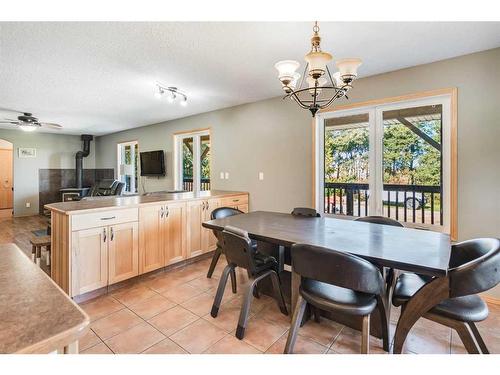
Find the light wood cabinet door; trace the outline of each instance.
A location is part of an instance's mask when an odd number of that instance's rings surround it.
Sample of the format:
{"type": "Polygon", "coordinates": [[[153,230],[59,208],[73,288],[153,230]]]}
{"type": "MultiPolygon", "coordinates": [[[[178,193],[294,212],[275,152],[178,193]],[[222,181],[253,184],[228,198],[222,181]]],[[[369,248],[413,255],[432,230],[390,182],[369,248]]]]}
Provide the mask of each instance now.
{"type": "Polygon", "coordinates": [[[108,256],[109,261],[108,282],[109,285],[137,276],[139,270],[138,263],[139,259],[138,254],[138,222],[131,222],[129,223],[118,224],[109,227],[108,256]]]}
{"type": "Polygon", "coordinates": [[[164,266],[165,264],[165,259],[163,241],[163,232],[162,205],[142,206],[139,211],[139,273],[141,274],[155,270],[164,266]]]}
{"type": "MultiPolygon", "coordinates": [[[[212,230],[202,227],[202,244],[203,252],[211,251],[216,249],[217,239],[214,234],[212,230]]],[[[210,199],[206,201],[203,212],[203,217],[202,222],[211,220],[211,215],[212,211],[219,207],[220,207],[221,203],[220,199],[210,199]]]]}
{"type": "Polygon", "coordinates": [[[166,265],[172,264],[186,259],[186,203],[173,203],[167,205],[164,220],[163,236],[166,265]]]}
{"type": "Polygon", "coordinates": [[[107,227],[101,227],[72,232],[72,265],[71,269],[72,273],[72,286],[71,297],[95,290],[108,285],[108,244],[109,236],[107,227]]]}
{"type": "Polygon", "coordinates": [[[243,204],[236,206],[236,208],[245,213],[248,213],[249,211],[249,209],[248,204],[243,204]]]}
{"type": "Polygon", "coordinates": [[[188,258],[193,257],[199,255],[203,253],[202,240],[202,227],[201,225],[204,212],[205,202],[207,201],[190,201],[186,203],[186,249],[188,258]]]}

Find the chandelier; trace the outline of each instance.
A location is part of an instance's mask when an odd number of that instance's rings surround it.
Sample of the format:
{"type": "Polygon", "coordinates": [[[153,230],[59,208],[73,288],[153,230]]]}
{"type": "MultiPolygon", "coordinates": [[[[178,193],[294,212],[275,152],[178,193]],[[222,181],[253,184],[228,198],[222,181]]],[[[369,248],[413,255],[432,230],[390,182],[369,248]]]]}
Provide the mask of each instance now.
{"type": "Polygon", "coordinates": [[[301,74],[295,71],[301,66],[299,62],[292,60],[286,60],[276,63],[275,67],[278,71],[278,77],[282,84],[282,87],[286,95],[283,99],[291,98],[301,107],[305,109],[309,109],[314,118],[317,111],[328,107],[337,99],[345,96],[347,99],[346,93],[352,88],[351,84],[357,76],[357,70],[363,61],[357,58],[352,58],[340,59],[336,61],[337,71],[332,75],[327,65],[332,59],[332,55],[321,50],[320,45],[319,27],[316,21],[313,30],[313,35],[311,39],[311,51],[305,56],[306,64],[299,86],[298,84],[301,74]],[[304,80],[307,85],[304,85],[304,80]]]}

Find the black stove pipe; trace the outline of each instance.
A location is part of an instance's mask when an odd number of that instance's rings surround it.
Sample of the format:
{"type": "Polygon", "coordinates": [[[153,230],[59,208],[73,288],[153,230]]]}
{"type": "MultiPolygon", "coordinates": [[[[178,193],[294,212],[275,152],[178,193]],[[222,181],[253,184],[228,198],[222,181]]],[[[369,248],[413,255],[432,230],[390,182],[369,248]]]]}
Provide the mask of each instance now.
{"type": "Polygon", "coordinates": [[[83,158],[88,156],[90,153],[90,143],[93,139],[92,135],[85,134],[80,136],[83,143],[83,151],[78,151],[75,156],[76,166],[76,188],[82,188],[83,180],[83,158]]]}

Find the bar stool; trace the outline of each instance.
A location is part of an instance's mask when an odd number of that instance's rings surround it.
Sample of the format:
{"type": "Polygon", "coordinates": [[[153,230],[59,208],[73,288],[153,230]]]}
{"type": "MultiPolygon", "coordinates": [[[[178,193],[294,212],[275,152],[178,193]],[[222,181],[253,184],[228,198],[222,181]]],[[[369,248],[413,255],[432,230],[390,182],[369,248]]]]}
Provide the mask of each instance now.
{"type": "Polygon", "coordinates": [[[370,317],[374,310],[378,309],[380,317],[384,350],[389,352],[389,344],[388,323],[385,305],[385,284],[381,272],[376,266],[361,258],[350,254],[335,251],[324,247],[302,244],[294,244],[292,248],[292,263],[294,271],[301,276],[301,281],[298,298],[284,352],[285,354],[293,352],[293,348],[307,305],[311,305],[317,308],[334,313],[341,313],[362,317],[362,332],[361,353],[369,353],[370,317]]]}
{"type": "Polygon", "coordinates": [[[46,266],[50,266],[51,239],[51,238],[50,236],[42,236],[38,237],[33,237],[30,241],[32,248],[32,260],[40,267],[40,263],[42,248],[46,247],[45,248],[47,252],[46,261],[46,266]]]}
{"type": "Polygon", "coordinates": [[[255,288],[258,282],[270,276],[272,282],[276,300],[281,311],[284,315],[288,315],[277,271],[277,263],[274,257],[259,253],[253,246],[247,232],[235,227],[226,226],[222,234],[222,247],[228,263],[221,276],[217,291],[211,311],[211,316],[215,318],[217,317],[220,306],[229,274],[233,272],[236,267],[241,267],[247,270],[251,281],[245,293],[240,314],[236,333],[236,337],[241,340],[244,336],[245,331],[255,288]]]}

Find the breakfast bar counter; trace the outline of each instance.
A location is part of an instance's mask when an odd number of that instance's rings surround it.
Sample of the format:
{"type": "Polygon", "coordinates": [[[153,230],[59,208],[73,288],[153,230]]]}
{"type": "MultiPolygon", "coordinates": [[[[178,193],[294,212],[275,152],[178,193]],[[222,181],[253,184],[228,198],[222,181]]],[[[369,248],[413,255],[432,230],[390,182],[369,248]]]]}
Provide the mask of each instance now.
{"type": "Polygon", "coordinates": [[[52,352],[67,353],[78,353],[78,341],[86,332],[89,321],[89,317],[38,267],[14,244],[1,244],[0,249],[0,353],[48,353],[52,352]]]}

